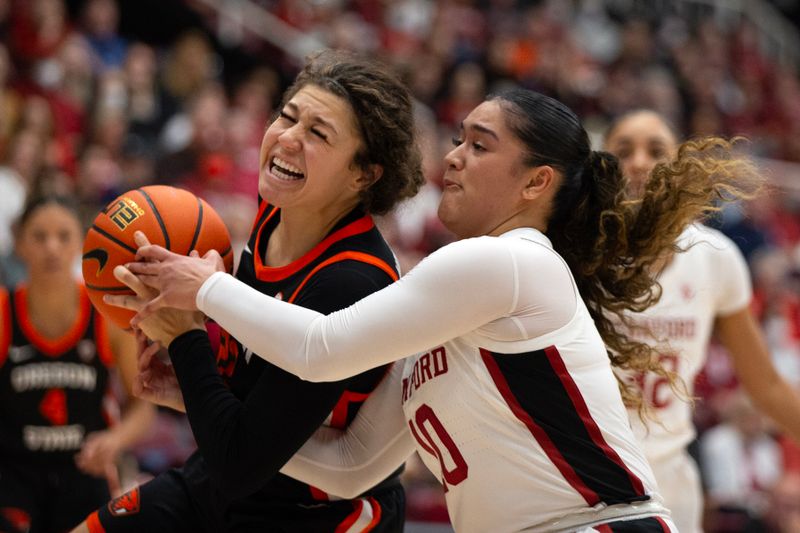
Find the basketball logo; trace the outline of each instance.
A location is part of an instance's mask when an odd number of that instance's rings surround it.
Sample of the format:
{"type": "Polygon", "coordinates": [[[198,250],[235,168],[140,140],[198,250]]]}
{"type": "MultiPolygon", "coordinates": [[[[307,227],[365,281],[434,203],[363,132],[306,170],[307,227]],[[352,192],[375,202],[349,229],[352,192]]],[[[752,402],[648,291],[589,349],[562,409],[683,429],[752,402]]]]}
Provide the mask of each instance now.
{"type": "Polygon", "coordinates": [[[123,197],[110,205],[108,210],[107,215],[120,231],[124,231],[131,223],[141,216],[145,215],[145,211],[134,201],[127,197],[123,197]],[[111,209],[112,205],[115,208],[111,209]]]}
{"type": "Polygon", "coordinates": [[[216,249],[222,257],[228,271],[232,270],[233,256],[229,235],[224,223],[217,213],[203,200],[186,190],[160,185],[152,185],[129,191],[109,203],[95,218],[91,227],[87,232],[83,248],[82,267],[83,276],[88,295],[95,308],[105,317],[123,329],[129,329],[133,311],[106,304],[102,299],[104,294],[134,294],[131,290],[115,278],[113,272],[115,267],[135,260],[137,249],[133,234],[140,229],[151,242],[176,253],[187,255],[195,249],[202,255],[210,249],[216,249]]]}

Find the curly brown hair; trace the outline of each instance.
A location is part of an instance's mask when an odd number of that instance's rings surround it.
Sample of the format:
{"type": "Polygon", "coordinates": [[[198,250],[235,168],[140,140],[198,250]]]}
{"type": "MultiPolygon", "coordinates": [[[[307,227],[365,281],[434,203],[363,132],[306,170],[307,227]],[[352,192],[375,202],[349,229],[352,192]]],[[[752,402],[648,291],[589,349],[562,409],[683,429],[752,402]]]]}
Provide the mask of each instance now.
{"type": "MultiPolygon", "coordinates": [[[[589,219],[597,220],[597,233],[593,244],[584,249],[572,247],[561,255],[572,255],[567,260],[578,272],[576,279],[599,331],[605,342],[613,365],[619,368],[639,372],[653,372],[666,378],[684,396],[686,392],[685,384],[676,382],[676,374],[667,371],[657,363],[657,346],[637,340],[620,331],[620,323],[627,332],[637,330],[628,312],[641,312],[658,301],[662,289],[655,279],[658,271],[672,253],[681,251],[675,242],[688,224],[720,209],[721,202],[752,198],[763,184],[763,178],[751,161],[736,154],[733,148],[736,142],[717,137],[707,137],[680,144],[675,159],[654,167],[641,198],[629,200],[626,196],[626,180],[622,177],[615,156],[602,152],[595,152],[591,159],[596,179],[617,186],[598,187],[597,198],[608,197],[603,209],[589,208],[585,197],[572,214],[589,213],[589,219]]],[[[624,381],[620,381],[623,397],[627,404],[642,411],[643,404],[637,388],[624,381]]],[[[567,219],[562,235],[582,230],[576,216],[567,219]]]]}
{"type": "Polygon", "coordinates": [[[416,194],[424,182],[421,164],[421,155],[415,140],[412,97],[402,82],[383,65],[373,60],[349,52],[338,50],[324,50],[309,57],[304,67],[284,94],[283,103],[288,102],[300,89],[309,84],[317,86],[346,100],[353,110],[363,142],[362,148],[356,154],[352,163],[365,170],[371,165],[380,165],[383,170],[381,177],[361,193],[361,204],[367,212],[378,215],[386,214],[394,208],[399,202],[416,194]]]}
{"type": "MultiPolygon", "coordinates": [[[[605,344],[613,367],[636,372],[653,372],[668,379],[675,389],[684,390],[676,375],[659,365],[656,347],[633,338],[634,326],[628,312],[641,312],[658,301],[661,290],[656,280],[657,267],[678,250],[677,239],[686,226],[707,214],[720,209],[720,203],[753,197],[763,185],[763,178],[751,161],[733,149],[736,142],[714,137],[687,141],[680,146],[674,159],[656,166],[646,184],[643,196],[635,199],[628,196],[627,180],[622,174],[617,158],[610,153],[590,150],[588,135],[573,112],[557,100],[527,90],[513,90],[495,96],[508,115],[511,129],[528,148],[526,165],[550,165],[563,175],[550,215],[546,232],[556,250],[569,265],[582,296],[605,344]]],[[[619,378],[621,393],[626,404],[643,414],[643,401],[635,387],[619,378]]]]}

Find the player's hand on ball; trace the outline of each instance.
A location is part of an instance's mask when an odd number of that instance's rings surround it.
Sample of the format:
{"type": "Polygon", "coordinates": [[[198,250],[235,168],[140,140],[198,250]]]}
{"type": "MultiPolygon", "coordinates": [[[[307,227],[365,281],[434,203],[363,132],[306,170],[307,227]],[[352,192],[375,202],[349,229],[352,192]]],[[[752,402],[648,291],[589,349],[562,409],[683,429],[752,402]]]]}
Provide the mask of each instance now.
{"type": "MultiPolygon", "coordinates": [[[[142,318],[137,315],[131,322],[132,326],[141,330],[149,339],[160,342],[164,346],[169,346],[173,339],[181,334],[194,329],[204,329],[204,317],[202,313],[169,308],[162,308],[152,313],[146,318],[142,318]]],[[[114,270],[114,277],[134,291],[136,295],[105,295],[103,299],[106,303],[138,312],[150,302],[159,295],[156,291],[148,287],[128,269],[122,266],[117,266],[114,270]]]]}
{"type": "Polygon", "coordinates": [[[137,261],[127,265],[128,269],[137,276],[147,286],[158,291],[158,295],[139,310],[137,319],[142,319],[162,308],[167,307],[196,311],[196,296],[203,283],[213,274],[218,271],[225,271],[223,260],[217,251],[212,249],[201,258],[194,250],[188,257],[171,252],[160,246],[150,244],[146,236],[141,232],[136,232],[134,239],[139,248],[136,257],[137,261]]]}

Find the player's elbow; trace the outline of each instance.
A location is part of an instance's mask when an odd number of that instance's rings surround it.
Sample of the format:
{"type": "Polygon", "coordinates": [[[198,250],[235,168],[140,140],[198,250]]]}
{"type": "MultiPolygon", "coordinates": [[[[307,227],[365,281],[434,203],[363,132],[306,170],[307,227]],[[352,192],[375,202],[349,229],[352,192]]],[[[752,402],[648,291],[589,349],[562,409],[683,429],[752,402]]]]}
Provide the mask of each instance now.
{"type": "Polygon", "coordinates": [[[343,371],[341,365],[337,365],[333,357],[328,361],[311,361],[294,369],[293,373],[297,376],[305,381],[312,382],[328,382],[339,381],[350,377],[354,374],[343,371]]]}

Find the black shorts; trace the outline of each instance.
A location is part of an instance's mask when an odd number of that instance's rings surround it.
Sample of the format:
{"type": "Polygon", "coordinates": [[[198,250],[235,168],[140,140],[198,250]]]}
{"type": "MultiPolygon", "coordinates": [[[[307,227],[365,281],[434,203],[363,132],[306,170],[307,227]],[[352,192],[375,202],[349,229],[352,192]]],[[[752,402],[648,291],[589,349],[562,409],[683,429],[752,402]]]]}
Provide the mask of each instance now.
{"type": "Polygon", "coordinates": [[[647,518],[643,518],[626,521],[617,521],[593,527],[600,533],[670,533],[673,531],[665,521],[658,517],[651,517],[647,518]]]}
{"type": "Polygon", "coordinates": [[[321,502],[308,505],[288,502],[267,502],[248,499],[234,502],[229,509],[227,519],[228,531],[239,533],[259,533],[267,531],[271,533],[332,533],[337,532],[403,533],[405,517],[405,493],[403,487],[398,483],[355,499],[321,502]]]}
{"type": "Polygon", "coordinates": [[[174,469],[160,475],[153,480],[113,500],[91,515],[87,521],[91,533],[158,533],[162,532],[187,533],[221,533],[267,532],[318,533],[344,531],[366,531],[378,533],[399,533],[403,531],[405,512],[405,496],[403,488],[398,483],[358,499],[314,503],[310,505],[250,498],[235,501],[222,508],[221,498],[215,492],[208,478],[201,479],[194,473],[189,481],[183,470],[174,469]]]}
{"type": "Polygon", "coordinates": [[[225,531],[220,513],[209,480],[188,480],[182,469],[171,469],[148,482],[131,490],[119,497],[107,502],[87,519],[87,524],[91,533],[137,533],[141,532],[154,533],[164,532],[185,533],[217,533],[225,531]]]}
{"type": "Polygon", "coordinates": [[[28,532],[33,533],[55,531],[69,531],[80,523],[90,512],[109,499],[109,492],[106,480],[83,473],[71,462],[45,463],[38,461],[16,460],[12,462],[8,459],[0,462],[0,532],[28,532]]]}

